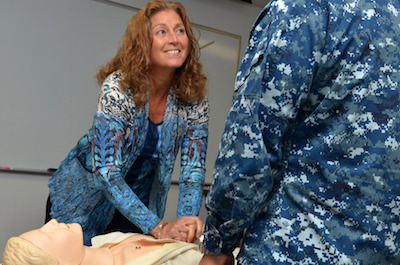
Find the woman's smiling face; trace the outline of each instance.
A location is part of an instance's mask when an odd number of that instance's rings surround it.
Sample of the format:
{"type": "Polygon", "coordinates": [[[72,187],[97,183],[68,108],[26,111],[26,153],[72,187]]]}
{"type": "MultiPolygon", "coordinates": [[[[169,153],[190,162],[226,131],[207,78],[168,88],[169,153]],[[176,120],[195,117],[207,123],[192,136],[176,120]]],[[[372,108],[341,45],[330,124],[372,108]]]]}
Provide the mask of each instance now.
{"type": "Polygon", "coordinates": [[[186,59],[188,54],[189,40],[187,36],[185,27],[180,16],[176,11],[167,9],[156,13],[151,17],[151,30],[152,42],[150,56],[152,68],[163,68],[176,69],[182,66],[186,59]]]}

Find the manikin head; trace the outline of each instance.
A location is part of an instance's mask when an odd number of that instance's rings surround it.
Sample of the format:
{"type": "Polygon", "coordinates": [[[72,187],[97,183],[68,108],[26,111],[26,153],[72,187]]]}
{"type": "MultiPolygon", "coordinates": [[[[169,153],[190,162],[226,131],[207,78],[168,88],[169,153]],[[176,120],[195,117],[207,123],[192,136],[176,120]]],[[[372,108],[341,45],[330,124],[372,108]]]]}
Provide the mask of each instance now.
{"type": "Polygon", "coordinates": [[[81,226],[78,224],[68,224],[58,223],[54,218],[39,229],[29,231],[23,234],[18,237],[14,237],[9,240],[5,249],[2,262],[3,265],[73,265],[80,264],[85,255],[85,248],[83,244],[83,236],[81,226]]]}

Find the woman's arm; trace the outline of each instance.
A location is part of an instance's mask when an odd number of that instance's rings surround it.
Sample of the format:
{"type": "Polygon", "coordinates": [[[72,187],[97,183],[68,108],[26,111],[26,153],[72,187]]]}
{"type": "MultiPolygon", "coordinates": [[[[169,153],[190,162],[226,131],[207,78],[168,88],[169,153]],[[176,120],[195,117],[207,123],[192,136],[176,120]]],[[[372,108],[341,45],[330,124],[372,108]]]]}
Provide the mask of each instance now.
{"type": "Polygon", "coordinates": [[[177,217],[179,218],[183,216],[197,216],[200,210],[202,201],[204,180],[205,178],[205,165],[207,148],[208,132],[209,110],[209,104],[208,100],[205,100],[200,103],[192,106],[188,112],[188,127],[182,143],[181,152],[181,172],[179,182],[179,186],[180,190],[177,217]]]}
{"type": "MultiPolygon", "coordinates": [[[[133,101],[128,98],[125,93],[121,92],[118,86],[120,78],[118,74],[111,74],[105,81],[102,86],[102,92],[99,99],[99,104],[93,125],[93,141],[92,145],[93,155],[93,167],[95,179],[99,188],[103,191],[108,200],[130,221],[139,227],[144,233],[148,233],[152,229],[161,221],[160,218],[146,207],[126,183],[124,179],[127,169],[125,168],[128,161],[129,154],[124,154],[125,150],[127,127],[132,114],[136,110],[133,101]]],[[[134,150],[128,149],[132,152],[134,150]]]]}

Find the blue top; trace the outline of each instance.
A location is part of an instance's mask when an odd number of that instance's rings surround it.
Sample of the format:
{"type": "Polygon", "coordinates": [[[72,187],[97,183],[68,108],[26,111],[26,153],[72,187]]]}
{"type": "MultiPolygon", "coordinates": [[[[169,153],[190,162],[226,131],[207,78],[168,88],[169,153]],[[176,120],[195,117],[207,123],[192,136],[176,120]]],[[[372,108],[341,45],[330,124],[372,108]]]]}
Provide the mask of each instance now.
{"type": "Polygon", "coordinates": [[[162,122],[155,124],[149,118],[148,128],[145,142],[139,156],[137,158],[131,168],[126,175],[125,180],[142,202],[147,206],[149,202],[149,197],[151,185],[154,179],[155,171],[157,166],[158,160],[158,154],[160,146],[159,138],[162,122]]]}
{"type": "MultiPolygon", "coordinates": [[[[129,221],[146,233],[155,228],[164,216],[168,192],[171,184],[171,177],[178,152],[181,149],[180,162],[179,197],[177,212],[177,217],[198,215],[201,206],[205,173],[205,162],[207,146],[209,111],[209,104],[207,99],[195,104],[182,105],[175,96],[172,88],[170,89],[161,126],[158,160],[149,196],[149,202],[146,206],[126,183],[125,178],[143,148],[149,121],[149,103],[137,107],[131,93],[120,89],[121,72],[114,72],[105,79],[101,87],[97,111],[94,116],[92,127],[78,142],[61,164],[49,181],[50,196],[52,204],[50,215],[59,221],[67,223],[76,222],[82,225],[85,244],[90,244],[90,238],[103,232],[114,216],[115,209],[119,210],[129,221]]],[[[139,184],[135,183],[133,189],[138,189],[139,184]]]]}
{"type": "Polygon", "coordinates": [[[231,252],[242,237],[243,241],[238,262],[243,265],[256,264],[400,264],[400,26],[400,0],[271,0],[254,24],[248,46],[237,74],[233,105],[227,118],[214,171],[214,181],[206,201],[208,212],[205,231],[205,248],[217,254],[231,252]]]}

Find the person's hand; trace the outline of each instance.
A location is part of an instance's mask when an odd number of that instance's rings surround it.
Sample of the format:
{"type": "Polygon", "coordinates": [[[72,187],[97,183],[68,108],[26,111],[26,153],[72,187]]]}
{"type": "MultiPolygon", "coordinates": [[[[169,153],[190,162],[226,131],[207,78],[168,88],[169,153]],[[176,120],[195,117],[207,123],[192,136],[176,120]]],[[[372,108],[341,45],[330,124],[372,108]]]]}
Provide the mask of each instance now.
{"type": "Polygon", "coordinates": [[[232,254],[221,254],[217,256],[210,254],[204,254],[199,264],[200,265],[233,265],[234,263],[234,259],[232,254]]]}
{"type": "Polygon", "coordinates": [[[160,234],[162,238],[171,238],[180,241],[186,242],[193,243],[201,236],[203,231],[204,225],[200,218],[196,216],[184,216],[164,226],[160,234]]]}

